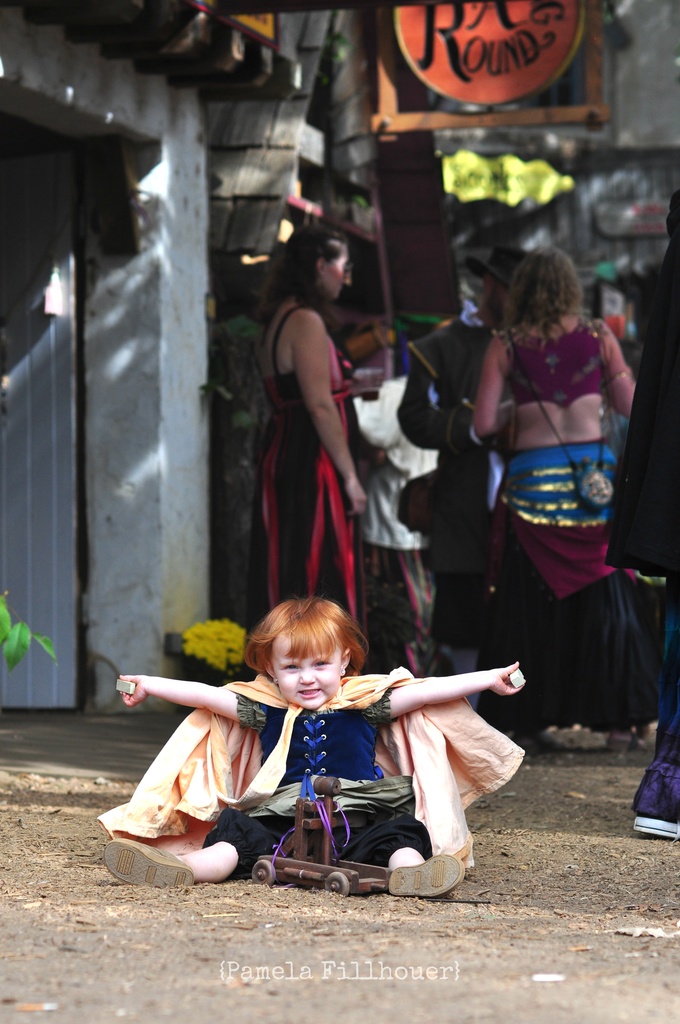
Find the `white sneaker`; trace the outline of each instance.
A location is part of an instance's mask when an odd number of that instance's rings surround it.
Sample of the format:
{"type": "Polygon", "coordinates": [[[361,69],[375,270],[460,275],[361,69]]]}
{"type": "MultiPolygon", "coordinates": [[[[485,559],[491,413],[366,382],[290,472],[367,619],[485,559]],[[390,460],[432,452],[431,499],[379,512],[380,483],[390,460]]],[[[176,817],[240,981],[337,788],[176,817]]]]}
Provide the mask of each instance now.
{"type": "Polygon", "coordinates": [[[677,822],[670,822],[659,819],[646,817],[636,816],[634,824],[634,830],[646,834],[669,839],[676,840],[680,837],[680,830],[677,822]]]}

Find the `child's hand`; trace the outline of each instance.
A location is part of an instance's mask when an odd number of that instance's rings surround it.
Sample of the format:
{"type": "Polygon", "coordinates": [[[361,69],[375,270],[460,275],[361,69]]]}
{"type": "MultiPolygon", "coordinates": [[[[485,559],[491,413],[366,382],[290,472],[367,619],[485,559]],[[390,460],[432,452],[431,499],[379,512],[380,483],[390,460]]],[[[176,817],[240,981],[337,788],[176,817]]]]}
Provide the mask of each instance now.
{"type": "Polygon", "coordinates": [[[133,707],[141,703],[147,699],[148,694],[144,686],[143,680],[147,677],[141,676],[126,675],[119,677],[136,685],[133,693],[121,692],[121,696],[125,705],[129,707],[133,707]]]}
{"type": "Polygon", "coordinates": [[[495,675],[488,688],[493,692],[502,696],[508,696],[518,693],[520,688],[515,687],[510,681],[510,675],[519,668],[519,661],[505,668],[495,670],[495,675]]]}

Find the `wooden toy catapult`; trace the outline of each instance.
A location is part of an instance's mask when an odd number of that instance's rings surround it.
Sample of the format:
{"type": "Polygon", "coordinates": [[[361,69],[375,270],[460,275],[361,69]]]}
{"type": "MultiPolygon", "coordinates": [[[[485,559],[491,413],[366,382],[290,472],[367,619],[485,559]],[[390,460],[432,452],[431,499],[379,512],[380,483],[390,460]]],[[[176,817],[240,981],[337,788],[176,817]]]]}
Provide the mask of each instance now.
{"type": "Polygon", "coordinates": [[[271,886],[277,883],[324,889],[344,895],[387,892],[391,869],[356,862],[339,860],[335,856],[331,830],[341,824],[334,799],[341,790],[341,782],[336,778],[325,776],[314,779],[314,791],[323,807],[323,816],[315,801],[301,797],[297,799],[294,829],[274,855],[260,858],[253,867],[252,878],[255,882],[271,886]]]}

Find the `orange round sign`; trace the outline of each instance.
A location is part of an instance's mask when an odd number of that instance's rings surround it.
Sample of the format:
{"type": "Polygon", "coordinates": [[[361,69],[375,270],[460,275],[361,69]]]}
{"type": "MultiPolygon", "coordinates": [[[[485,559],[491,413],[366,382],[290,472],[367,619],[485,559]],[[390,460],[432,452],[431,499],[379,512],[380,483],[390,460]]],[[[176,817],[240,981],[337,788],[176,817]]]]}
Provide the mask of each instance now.
{"type": "Polygon", "coordinates": [[[452,2],[395,8],[395,25],[400,47],[411,69],[430,88],[446,96],[478,106],[514,102],[544,89],[559,76],[571,61],[581,40],[584,24],[584,0],[456,0],[452,2]]]}

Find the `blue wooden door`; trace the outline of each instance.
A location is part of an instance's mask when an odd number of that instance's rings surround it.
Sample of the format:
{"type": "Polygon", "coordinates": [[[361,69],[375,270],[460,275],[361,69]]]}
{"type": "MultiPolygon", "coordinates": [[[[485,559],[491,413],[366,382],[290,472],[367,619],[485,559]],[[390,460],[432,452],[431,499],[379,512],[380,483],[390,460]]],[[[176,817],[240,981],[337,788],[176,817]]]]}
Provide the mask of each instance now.
{"type": "Polygon", "coordinates": [[[0,402],[0,589],[4,590],[14,618],[22,618],[32,628],[53,638],[59,664],[54,665],[42,649],[33,644],[25,660],[9,675],[3,659],[0,670],[2,708],[45,709],[76,707],[75,418],[73,272],[73,162],[69,153],[55,154],[0,160],[0,371],[2,375],[0,402]],[[63,307],[60,316],[45,312],[45,292],[56,269],[63,307]]]}

